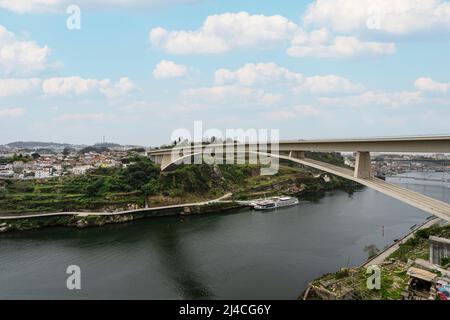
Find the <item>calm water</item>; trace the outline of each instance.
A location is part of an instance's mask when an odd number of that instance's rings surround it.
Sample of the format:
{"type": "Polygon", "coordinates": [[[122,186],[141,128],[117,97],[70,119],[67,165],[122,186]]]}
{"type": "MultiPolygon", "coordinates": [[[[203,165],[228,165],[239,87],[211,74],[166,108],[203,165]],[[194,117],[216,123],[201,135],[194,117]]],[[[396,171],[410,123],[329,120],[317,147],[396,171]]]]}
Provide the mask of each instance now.
{"type": "MultiPolygon", "coordinates": [[[[220,214],[185,218],[173,217],[159,218],[81,230],[65,228],[52,228],[0,236],[0,298],[94,298],[181,299],[185,298],[242,299],[296,299],[310,280],[324,273],[335,271],[342,266],[361,264],[367,257],[363,247],[372,244],[382,248],[403,235],[414,225],[423,222],[429,215],[367,188],[350,195],[342,191],[328,193],[317,201],[305,201],[298,206],[270,212],[254,212],[250,210],[242,210],[232,214],[220,214]],[[80,265],[82,272],[82,291],[70,291],[66,289],[66,267],[72,264],[80,265]]],[[[444,185],[428,184],[413,182],[403,185],[450,203],[450,188],[444,185]]]]}

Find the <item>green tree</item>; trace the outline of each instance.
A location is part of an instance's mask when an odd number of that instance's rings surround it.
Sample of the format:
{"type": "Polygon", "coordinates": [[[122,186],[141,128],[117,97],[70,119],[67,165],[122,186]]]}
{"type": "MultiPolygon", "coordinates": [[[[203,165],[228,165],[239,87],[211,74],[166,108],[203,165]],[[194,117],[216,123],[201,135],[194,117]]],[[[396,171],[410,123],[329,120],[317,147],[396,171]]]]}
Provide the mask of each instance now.
{"type": "Polygon", "coordinates": [[[70,153],[70,149],[66,147],[67,148],[64,148],[62,153],[64,156],[68,156],[70,153]]]}
{"type": "Polygon", "coordinates": [[[140,189],[140,188],[151,180],[157,178],[159,175],[159,170],[149,159],[145,158],[138,158],[138,161],[128,166],[126,170],[125,174],[128,178],[129,185],[136,189],[140,189]]]}
{"type": "Polygon", "coordinates": [[[86,195],[90,197],[91,197],[95,196],[99,194],[104,184],[104,179],[102,178],[97,178],[93,183],[89,184],[86,188],[86,195]]]}
{"type": "Polygon", "coordinates": [[[154,179],[152,179],[152,180],[141,187],[141,191],[144,196],[154,195],[160,191],[160,184],[158,180],[154,179]]]}

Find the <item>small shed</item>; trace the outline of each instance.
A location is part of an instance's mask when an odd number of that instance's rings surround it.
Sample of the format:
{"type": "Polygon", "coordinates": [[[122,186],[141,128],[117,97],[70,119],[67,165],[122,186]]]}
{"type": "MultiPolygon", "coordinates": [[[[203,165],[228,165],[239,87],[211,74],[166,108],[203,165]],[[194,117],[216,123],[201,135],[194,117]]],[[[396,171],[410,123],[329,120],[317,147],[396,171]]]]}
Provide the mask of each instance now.
{"type": "Polygon", "coordinates": [[[410,267],[407,271],[407,275],[413,278],[419,279],[426,282],[432,283],[435,279],[437,276],[437,275],[431,272],[421,269],[413,267],[410,267]]]}
{"type": "Polygon", "coordinates": [[[425,300],[429,298],[431,290],[434,286],[434,282],[437,276],[437,275],[429,271],[413,267],[411,267],[407,270],[407,274],[410,278],[408,284],[409,299],[416,300],[425,300]]]}

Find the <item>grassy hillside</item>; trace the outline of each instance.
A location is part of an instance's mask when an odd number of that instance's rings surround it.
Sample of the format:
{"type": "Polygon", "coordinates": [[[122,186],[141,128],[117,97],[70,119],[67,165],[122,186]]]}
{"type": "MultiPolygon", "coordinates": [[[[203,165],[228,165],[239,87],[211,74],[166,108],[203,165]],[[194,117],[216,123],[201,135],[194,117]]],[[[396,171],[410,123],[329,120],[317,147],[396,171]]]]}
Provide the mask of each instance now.
{"type": "MultiPolygon", "coordinates": [[[[295,193],[341,187],[346,184],[344,180],[334,177],[327,183],[320,177],[314,174],[307,168],[282,166],[276,176],[259,176],[260,169],[256,166],[246,165],[185,165],[176,167],[174,171],[161,173],[159,166],[144,157],[129,158],[131,164],[124,168],[109,169],[105,168],[100,168],[93,172],[80,176],[69,176],[58,178],[42,180],[5,180],[0,185],[0,214],[28,212],[45,212],[86,210],[111,211],[143,207],[147,204],[153,206],[183,203],[215,198],[220,196],[227,192],[232,192],[239,198],[255,197],[262,194],[295,193]]],[[[333,162],[338,162],[342,159],[332,157],[333,162]]]]}
{"type": "MultiPolygon", "coordinates": [[[[406,288],[408,279],[407,272],[408,266],[408,260],[422,259],[429,260],[429,241],[428,239],[430,235],[446,238],[450,238],[450,225],[435,225],[425,229],[418,230],[415,235],[404,243],[400,245],[399,249],[389,256],[385,263],[380,265],[381,273],[381,290],[369,290],[367,287],[367,281],[368,275],[365,267],[360,267],[344,269],[332,274],[327,274],[317,279],[312,282],[313,286],[337,293],[342,292],[351,292],[352,299],[376,300],[383,299],[396,300],[401,299],[402,290],[406,288]]],[[[322,297],[312,294],[309,299],[319,299],[322,297]]],[[[441,262],[443,265],[450,262],[446,260],[441,262]]]]}

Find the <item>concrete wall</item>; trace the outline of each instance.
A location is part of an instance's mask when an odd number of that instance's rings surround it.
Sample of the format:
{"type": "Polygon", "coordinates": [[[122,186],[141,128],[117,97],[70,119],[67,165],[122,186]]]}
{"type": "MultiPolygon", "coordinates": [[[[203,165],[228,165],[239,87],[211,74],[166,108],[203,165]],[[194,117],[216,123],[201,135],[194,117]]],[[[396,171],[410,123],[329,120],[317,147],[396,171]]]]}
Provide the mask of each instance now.
{"type": "Polygon", "coordinates": [[[441,261],[441,258],[446,258],[450,257],[450,239],[441,238],[432,236],[430,236],[429,241],[430,259],[430,263],[440,265],[441,261]]]}

